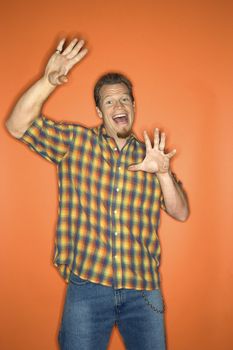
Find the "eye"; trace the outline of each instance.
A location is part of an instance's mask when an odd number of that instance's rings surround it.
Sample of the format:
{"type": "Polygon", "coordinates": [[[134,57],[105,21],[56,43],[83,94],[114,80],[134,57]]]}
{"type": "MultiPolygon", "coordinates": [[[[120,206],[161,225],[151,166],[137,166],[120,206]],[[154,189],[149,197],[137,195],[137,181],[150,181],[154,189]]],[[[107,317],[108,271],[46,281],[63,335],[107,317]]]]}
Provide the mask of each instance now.
{"type": "Polygon", "coordinates": [[[106,99],[105,104],[110,105],[112,104],[112,100],[107,100],[106,99]]]}
{"type": "Polygon", "coordinates": [[[130,102],[130,98],[127,96],[125,97],[123,97],[122,100],[124,102],[130,102]]]}

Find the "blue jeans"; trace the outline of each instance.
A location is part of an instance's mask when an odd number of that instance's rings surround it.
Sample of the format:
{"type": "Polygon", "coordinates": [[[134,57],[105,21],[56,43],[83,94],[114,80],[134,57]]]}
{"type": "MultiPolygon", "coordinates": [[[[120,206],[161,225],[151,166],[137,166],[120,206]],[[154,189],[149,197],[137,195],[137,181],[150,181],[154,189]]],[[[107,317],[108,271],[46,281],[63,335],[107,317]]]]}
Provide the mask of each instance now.
{"type": "Polygon", "coordinates": [[[160,290],[145,291],[126,289],[116,289],[87,281],[71,273],[70,281],[68,285],[62,320],[61,328],[59,334],[59,342],[61,350],[106,350],[113,327],[117,326],[122,337],[127,350],[165,350],[164,308],[160,290]]]}

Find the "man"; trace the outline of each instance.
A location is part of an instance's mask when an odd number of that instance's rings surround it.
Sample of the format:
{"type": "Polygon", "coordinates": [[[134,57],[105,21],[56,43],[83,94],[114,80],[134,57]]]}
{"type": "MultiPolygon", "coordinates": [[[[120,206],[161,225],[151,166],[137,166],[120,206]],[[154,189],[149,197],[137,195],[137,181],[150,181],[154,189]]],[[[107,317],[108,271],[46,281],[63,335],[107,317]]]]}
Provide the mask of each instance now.
{"type": "Polygon", "coordinates": [[[187,199],[180,185],[170,171],[170,159],[175,155],[175,150],[165,154],[165,134],[155,130],[153,146],[146,132],[144,132],[145,144],[139,141],[132,132],[135,106],[131,83],[125,76],[115,73],[106,74],[97,81],[94,91],[97,112],[103,123],[97,127],[89,129],[79,125],[54,122],[42,115],[42,106],[57,86],[68,82],[67,75],[73,66],[82,60],[87,53],[83,40],[74,39],[65,49],[63,39],[50,59],[45,70],[44,76],[26,91],[16,104],[6,124],[7,128],[12,135],[28,145],[33,150],[57,166],[59,181],[59,195],[60,205],[56,239],[54,263],[68,284],[67,293],[59,337],[60,349],[78,350],[106,349],[113,326],[117,325],[128,350],[140,350],[165,349],[163,306],[159,280],[159,267],[160,249],[158,234],[160,207],[177,220],[185,221],[189,214],[187,199]]]}

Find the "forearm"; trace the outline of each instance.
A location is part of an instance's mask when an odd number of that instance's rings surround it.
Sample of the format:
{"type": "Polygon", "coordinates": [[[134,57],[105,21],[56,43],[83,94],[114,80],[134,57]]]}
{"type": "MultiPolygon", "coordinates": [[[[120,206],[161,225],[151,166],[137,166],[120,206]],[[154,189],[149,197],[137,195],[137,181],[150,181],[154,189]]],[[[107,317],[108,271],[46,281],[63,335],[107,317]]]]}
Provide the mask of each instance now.
{"type": "Polygon", "coordinates": [[[20,138],[28,128],[36,117],[41,113],[43,105],[47,99],[59,84],[60,85],[68,82],[67,75],[71,68],[84,58],[83,57],[87,54],[88,50],[83,48],[84,42],[83,40],[73,39],[68,46],[64,50],[65,37],[59,43],[56,50],[49,60],[45,70],[44,76],[29,88],[19,99],[6,122],[6,126],[10,133],[16,138],[20,138]]]}
{"type": "Polygon", "coordinates": [[[41,112],[43,106],[48,97],[49,97],[56,87],[56,86],[50,84],[46,76],[44,76],[31,86],[19,99],[13,109],[9,117],[6,122],[6,126],[9,132],[16,138],[20,138],[28,128],[33,121],[41,112]]]}
{"type": "Polygon", "coordinates": [[[181,187],[174,178],[170,172],[166,172],[168,173],[160,174],[158,173],[156,174],[160,184],[164,199],[166,209],[167,213],[176,219],[181,221],[185,221],[188,218],[189,212],[188,202],[186,194],[184,192],[181,187]]]}

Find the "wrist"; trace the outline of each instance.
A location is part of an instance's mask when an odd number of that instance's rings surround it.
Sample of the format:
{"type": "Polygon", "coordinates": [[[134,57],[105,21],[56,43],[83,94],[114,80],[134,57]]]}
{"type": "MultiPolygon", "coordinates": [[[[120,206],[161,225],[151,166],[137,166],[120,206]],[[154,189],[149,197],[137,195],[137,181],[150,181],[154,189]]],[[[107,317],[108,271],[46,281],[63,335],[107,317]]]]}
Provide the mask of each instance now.
{"type": "Polygon", "coordinates": [[[53,92],[56,88],[56,87],[49,83],[48,79],[45,75],[43,76],[42,76],[36,84],[35,87],[35,92],[37,104],[41,106],[41,107],[53,92]]]}
{"type": "Polygon", "coordinates": [[[171,179],[172,177],[173,179],[172,172],[169,170],[165,172],[156,172],[155,174],[159,180],[165,180],[169,178],[171,179]]]}
{"type": "Polygon", "coordinates": [[[48,74],[47,76],[46,74],[42,76],[40,80],[42,85],[43,85],[43,87],[46,91],[51,92],[55,90],[57,86],[57,85],[52,84],[49,79],[48,74]]]}
{"type": "Polygon", "coordinates": [[[172,173],[169,168],[168,170],[167,170],[163,172],[159,172],[159,171],[155,173],[157,176],[166,176],[170,175],[171,177],[172,173]]]}

